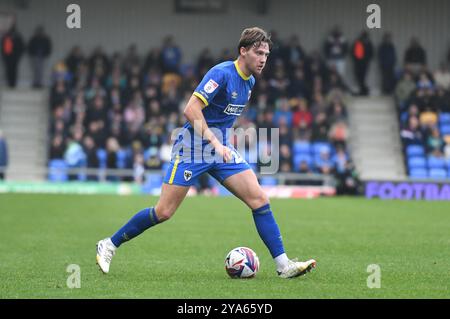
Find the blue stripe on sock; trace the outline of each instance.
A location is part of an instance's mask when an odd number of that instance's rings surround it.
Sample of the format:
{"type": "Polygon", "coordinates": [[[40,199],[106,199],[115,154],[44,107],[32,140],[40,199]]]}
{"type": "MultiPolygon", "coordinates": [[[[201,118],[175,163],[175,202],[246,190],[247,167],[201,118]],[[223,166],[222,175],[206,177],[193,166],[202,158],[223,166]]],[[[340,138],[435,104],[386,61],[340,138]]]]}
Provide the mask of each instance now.
{"type": "Polygon", "coordinates": [[[158,224],[159,222],[159,220],[156,214],[155,208],[153,207],[150,208],[150,212],[149,214],[152,225],[152,226],[158,224]]]}
{"type": "Polygon", "coordinates": [[[252,211],[255,214],[262,214],[270,212],[270,204],[267,204],[259,208],[252,211]]]}

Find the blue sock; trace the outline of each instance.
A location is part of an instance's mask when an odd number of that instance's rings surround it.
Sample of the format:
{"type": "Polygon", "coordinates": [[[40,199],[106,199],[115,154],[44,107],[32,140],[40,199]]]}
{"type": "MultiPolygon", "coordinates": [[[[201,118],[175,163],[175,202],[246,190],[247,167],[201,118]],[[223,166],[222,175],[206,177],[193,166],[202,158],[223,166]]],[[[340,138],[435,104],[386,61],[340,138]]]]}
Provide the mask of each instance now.
{"type": "Polygon", "coordinates": [[[123,243],[137,236],[147,229],[159,223],[159,221],[156,215],[154,207],[150,207],[152,208],[147,208],[139,212],[134,216],[121,228],[110,238],[112,242],[117,248],[123,243]]]}
{"type": "Polygon", "coordinates": [[[253,216],[257,230],[261,238],[269,250],[273,258],[277,257],[285,252],[284,249],[281,236],[280,231],[270,208],[270,203],[264,206],[257,209],[253,210],[253,216]]]}

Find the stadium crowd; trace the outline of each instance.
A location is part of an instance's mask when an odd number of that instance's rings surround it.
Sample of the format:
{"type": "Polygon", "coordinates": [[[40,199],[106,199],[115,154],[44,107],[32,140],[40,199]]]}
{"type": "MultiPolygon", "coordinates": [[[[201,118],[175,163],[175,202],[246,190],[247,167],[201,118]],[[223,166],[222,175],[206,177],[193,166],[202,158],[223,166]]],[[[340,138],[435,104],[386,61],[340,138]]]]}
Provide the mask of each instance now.
{"type": "Polygon", "coordinates": [[[401,127],[400,132],[404,148],[405,160],[409,175],[416,178],[450,178],[450,72],[449,68],[450,58],[450,50],[446,62],[442,62],[439,68],[433,72],[427,66],[426,51],[414,37],[405,55],[405,67],[396,88],[395,93],[398,104],[401,127]]]}
{"type": "MultiPolygon", "coordinates": [[[[71,50],[66,58],[55,66],[52,75],[50,105],[52,112],[51,126],[50,165],[54,159],[64,160],[70,167],[109,168],[133,168],[135,172],[134,181],[143,182],[145,169],[162,169],[170,161],[171,147],[170,133],[185,123],[182,111],[192,92],[209,68],[221,61],[234,60],[236,55],[226,48],[216,58],[207,47],[201,51],[195,64],[183,64],[183,51],[169,35],[164,40],[161,47],[151,49],[145,57],[138,54],[136,45],[131,45],[125,53],[115,52],[111,56],[98,47],[88,57],[78,45],[71,50]]],[[[327,38],[321,51],[317,50],[307,53],[295,34],[283,42],[275,31],[271,33],[274,44],[266,69],[257,81],[247,110],[238,120],[237,127],[280,128],[280,172],[318,173],[327,175],[336,174],[342,181],[354,175],[354,168],[348,153],[347,142],[349,134],[347,112],[343,97],[350,92],[343,77],[347,56],[352,55],[360,96],[369,94],[365,78],[375,50],[366,31],[362,32],[350,47],[339,28],[335,27],[327,38]]],[[[388,34],[380,47],[378,56],[383,74],[383,92],[392,92],[394,88],[395,49],[388,34]]],[[[247,139],[247,145],[250,151],[258,148],[247,139]]]]}

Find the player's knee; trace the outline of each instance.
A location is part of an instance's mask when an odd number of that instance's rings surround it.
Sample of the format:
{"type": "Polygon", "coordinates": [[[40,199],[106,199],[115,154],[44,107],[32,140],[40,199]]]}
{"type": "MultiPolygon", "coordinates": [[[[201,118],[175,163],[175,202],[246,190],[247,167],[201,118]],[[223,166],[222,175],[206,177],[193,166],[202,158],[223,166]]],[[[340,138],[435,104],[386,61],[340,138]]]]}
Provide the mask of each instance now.
{"type": "Polygon", "coordinates": [[[269,199],[266,193],[262,191],[259,194],[253,198],[252,199],[251,205],[250,205],[252,209],[257,209],[266,205],[270,203],[269,199]]]}
{"type": "Polygon", "coordinates": [[[172,208],[167,206],[158,206],[155,208],[155,212],[158,218],[159,222],[163,222],[168,220],[169,219],[174,215],[175,211],[176,210],[172,208]]]}

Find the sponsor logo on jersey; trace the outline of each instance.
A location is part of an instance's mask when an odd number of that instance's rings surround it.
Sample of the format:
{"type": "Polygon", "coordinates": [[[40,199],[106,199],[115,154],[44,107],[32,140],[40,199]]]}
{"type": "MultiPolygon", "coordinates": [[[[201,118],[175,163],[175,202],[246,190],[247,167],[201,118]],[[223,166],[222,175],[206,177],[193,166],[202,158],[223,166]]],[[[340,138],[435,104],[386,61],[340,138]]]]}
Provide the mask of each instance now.
{"type": "Polygon", "coordinates": [[[204,89],[206,93],[210,93],[214,92],[217,88],[219,86],[217,82],[216,82],[212,79],[211,79],[204,85],[204,89]]]}
{"type": "Polygon", "coordinates": [[[228,104],[228,106],[224,109],[224,113],[229,114],[227,115],[232,115],[239,116],[243,111],[245,107],[245,105],[240,105],[228,104]]]}
{"type": "Polygon", "coordinates": [[[238,95],[237,92],[233,91],[235,92],[232,92],[231,98],[234,99],[236,99],[238,95]]]}
{"type": "Polygon", "coordinates": [[[184,177],[185,181],[189,181],[191,179],[192,175],[192,171],[186,170],[184,172],[184,177]]]}

